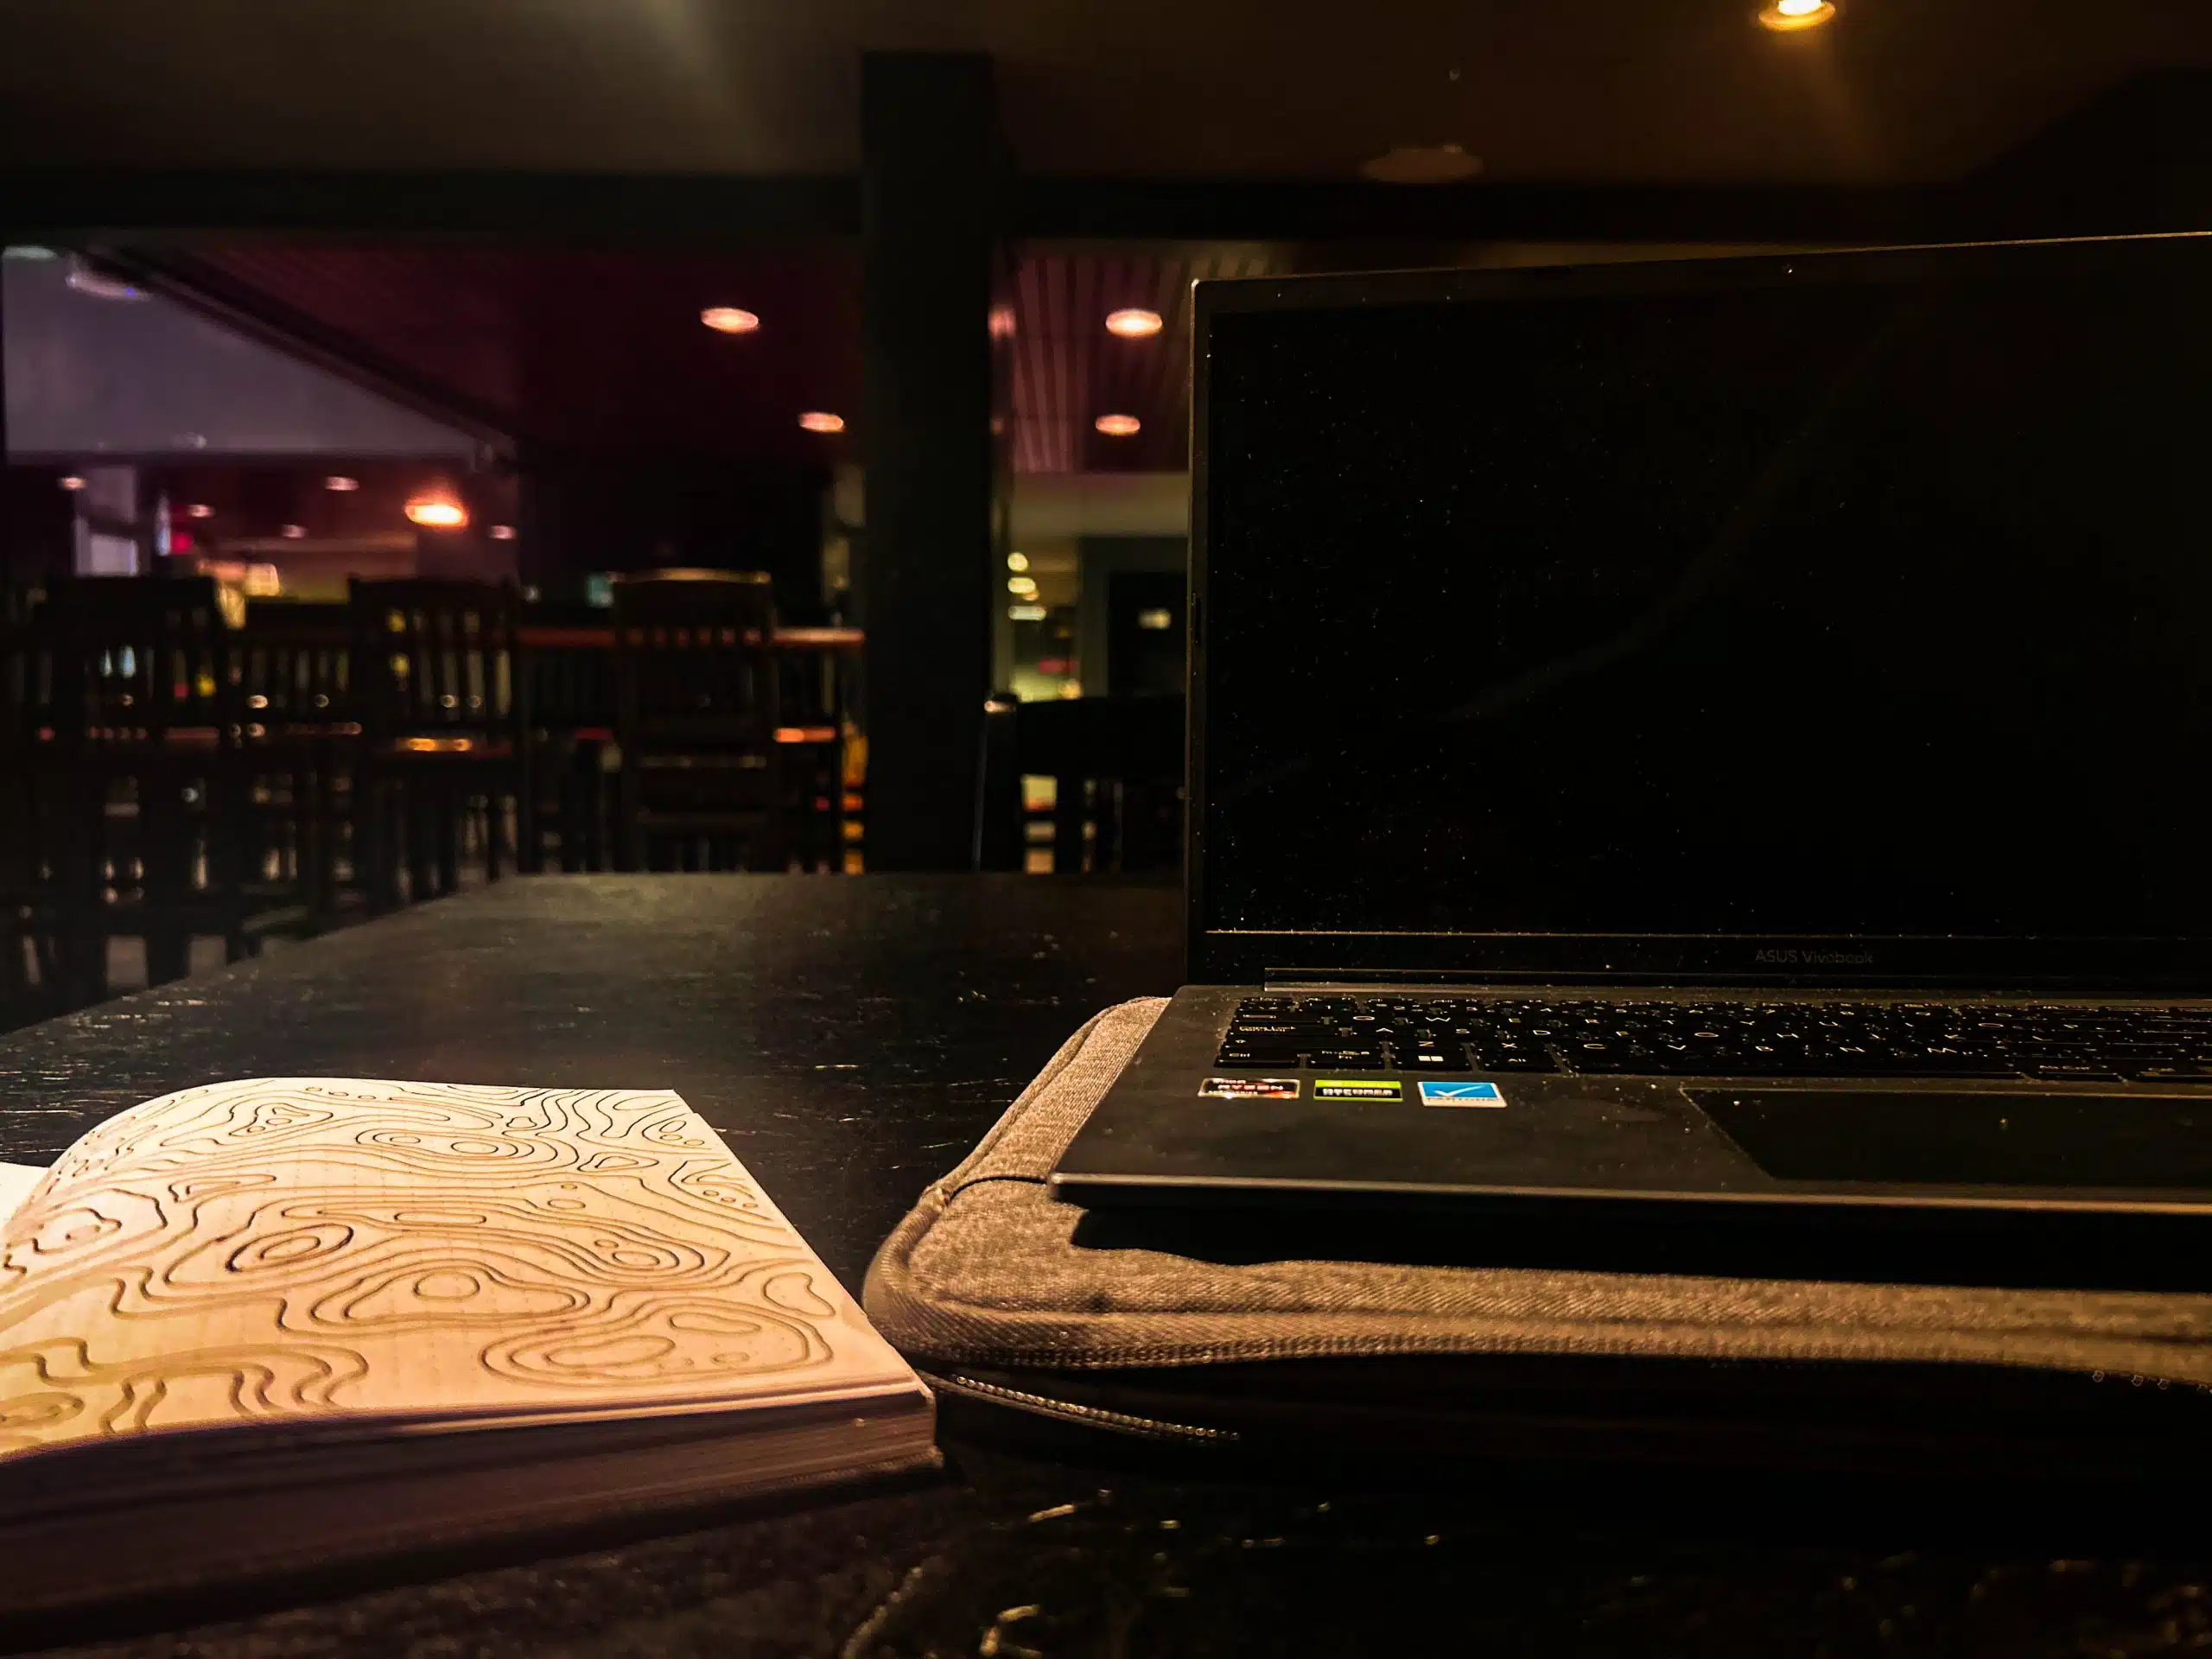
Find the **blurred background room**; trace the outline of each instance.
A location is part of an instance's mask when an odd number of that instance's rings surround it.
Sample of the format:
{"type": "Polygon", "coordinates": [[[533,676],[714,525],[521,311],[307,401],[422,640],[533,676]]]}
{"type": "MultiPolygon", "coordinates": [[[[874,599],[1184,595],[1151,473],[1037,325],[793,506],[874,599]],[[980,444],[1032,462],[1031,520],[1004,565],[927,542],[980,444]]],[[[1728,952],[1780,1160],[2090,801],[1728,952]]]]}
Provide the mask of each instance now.
{"type": "Polygon", "coordinates": [[[2201,9],[2155,2],[1695,4],[1050,6],[432,4],[213,10],[103,2],[10,18],[0,74],[0,347],[7,457],[0,547],[0,1025],[21,1024],[518,873],[750,869],[825,881],[870,871],[999,870],[1175,881],[1180,862],[1190,288],[1198,280],[1393,266],[1531,264],[1991,237],[2197,228],[2212,206],[2212,35],[2201,9]]]}

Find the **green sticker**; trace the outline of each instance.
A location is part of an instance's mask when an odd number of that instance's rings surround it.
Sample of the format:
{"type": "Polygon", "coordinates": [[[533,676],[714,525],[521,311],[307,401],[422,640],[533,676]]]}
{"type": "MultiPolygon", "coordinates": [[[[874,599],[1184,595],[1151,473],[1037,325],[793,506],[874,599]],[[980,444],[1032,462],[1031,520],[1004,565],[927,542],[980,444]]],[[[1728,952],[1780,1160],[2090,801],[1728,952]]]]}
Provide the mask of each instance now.
{"type": "Polygon", "coordinates": [[[1313,1090],[1315,1098],[1370,1100],[1399,1102],[1403,1100],[1403,1084],[1394,1078],[1345,1079],[1324,1079],[1315,1080],[1313,1090]]]}

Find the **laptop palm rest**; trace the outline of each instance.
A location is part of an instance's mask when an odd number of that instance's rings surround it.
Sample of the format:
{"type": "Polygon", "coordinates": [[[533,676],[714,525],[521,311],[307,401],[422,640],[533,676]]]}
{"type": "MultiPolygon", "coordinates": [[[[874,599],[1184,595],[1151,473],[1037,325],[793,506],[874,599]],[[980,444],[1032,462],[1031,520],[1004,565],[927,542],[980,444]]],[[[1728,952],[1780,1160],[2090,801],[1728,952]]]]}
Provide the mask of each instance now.
{"type": "Polygon", "coordinates": [[[1693,1088],[1685,1092],[1763,1172],[1780,1180],[1864,1184],[2054,1189],[2054,1197],[2094,1188],[2137,1193],[2190,1191],[2198,1205],[2212,1189],[2212,1095],[2064,1092],[2046,1094],[1815,1085],[1796,1087],[1693,1088]]]}

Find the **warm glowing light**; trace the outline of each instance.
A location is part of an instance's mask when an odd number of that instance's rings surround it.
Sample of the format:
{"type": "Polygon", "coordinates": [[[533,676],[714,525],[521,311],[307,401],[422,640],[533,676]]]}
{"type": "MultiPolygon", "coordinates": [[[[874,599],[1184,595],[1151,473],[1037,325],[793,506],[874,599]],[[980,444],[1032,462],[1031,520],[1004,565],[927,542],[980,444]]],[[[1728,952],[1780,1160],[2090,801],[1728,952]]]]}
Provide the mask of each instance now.
{"type": "Polygon", "coordinates": [[[1095,429],[1103,435],[1115,437],[1123,437],[1134,435],[1141,430],[1141,423],[1137,416],[1121,413],[1110,413],[1098,416],[1094,423],[1095,429]]]}
{"type": "Polygon", "coordinates": [[[515,539],[517,532],[513,525],[503,524],[497,524],[489,527],[488,533],[492,539],[500,541],[510,541],[515,539]]]}
{"type": "Polygon", "coordinates": [[[1033,603],[1009,605],[1007,614],[1010,620],[1015,621],[1043,621],[1047,616],[1046,607],[1033,603]]]}
{"type": "Polygon", "coordinates": [[[1362,175],[1378,182],[1405,185],[1436,185],[1464,181],[1482,171],[1483,162],[1454,142],[1434,145],[1401,145],[1360,164],[1362,175]]]}
{"type": "Polygon", "coordinates": [[[999,304],[992,307],[988,314],[987,325],[989,336],[994,339],[1010,339],[1016,331],[1015,314],[1011,305],[999,304]]]}
{"type": "Polygon", "coordinates": [[[724,306],[705,308],[700,314],[700,321],[711,330],[728,334],[743,334],[755,331],[760,327],[760,320],[755,314],[738,308],[724,306]]]}
{"type": "Polygon", "coordinates": [[[1008,592],[1017,597],[1027,599],[1034,598],[1038,592],[1038,584],[1033,578],[1025,575],[1015,575],[1009,578],[1007,584],[1008,592]]]}
{"type": "Polygon", "coordinates": [[[66,285],[73,290],[98,299],[128,302],[140,301],[146,297],[145,291],[119,277],[79,263],[72,269],[65,278],[66,285]]]}
{"type": "Polygon", "coordinates": [[[306,532],[304,526],[295,524],[286,524],[280,528],[280,536],[286,539],[300,539],[305,537],[306,532]]]}
{"type": "Polygon", "coordinates": [[[63,490],[73,492],[84,489],[86,486],[86,480],[80,475],[66,475],[58,480],[59,487],[63,490]]]}
{"type": "Polygon", "coordinates": [[[1030,568],[1030,562],[1027,555],[1019,551],[1014,551],[1008,554],[1007,559],[1007,566],[1009,570],[1017,574],[1027,572],[1030,568]]]}
{"type": "Polygon", "coordinates": [[[1163,327],[1162,318],[1156,312],[1139,308],[1116,309],[1106,317],[1105,326],[1109,332],[1124,338],[1144,338],[1158,334],[1163,327]]]}
{"type": "Polygon", "coordinates": [[[213,517],[213,508],[207,504],[191,504],[184,509],[186,515],[192,519],[203,520],[213,517]]]}
{"type": "Polygon", "coordinates": [[[422,496],[410,499],[404,507],[406,517],[413,523],[428,528],[448,529],[465,527],[469,521],[465,507],[449,497],[422,496]]]}
{"type": "Polygon", "coordinates": [[[352,493],[359,490],[360,486],[358,479],[344,475],[331,475],[325,479],[325,489],[336,493],[352,493]]]}
{"type": "Polygon", "coordinates": [[[1774,0],[1757,15],[1758,22],[1770,30],[1787,32],[1814,28],[1827,23],[1834,18],[1837,9],[1832,0],[1774,0]]]}
{"type": "Polygon", "coordinates": [[[842,432],[845,429],[845,422],[842,416],[831,412],[818,410],[807,410],[798,416],[798,424],[807,431],[821,434],[832,434],[842,432]]]}

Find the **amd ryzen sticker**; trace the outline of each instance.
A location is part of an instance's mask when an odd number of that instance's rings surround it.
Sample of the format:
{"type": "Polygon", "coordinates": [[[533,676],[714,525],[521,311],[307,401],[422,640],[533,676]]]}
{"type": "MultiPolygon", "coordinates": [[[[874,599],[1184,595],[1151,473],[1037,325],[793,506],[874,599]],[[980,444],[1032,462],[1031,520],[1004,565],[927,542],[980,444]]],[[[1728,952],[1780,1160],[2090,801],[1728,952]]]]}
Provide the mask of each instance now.
{"type": "Polygon", "coordinates": [[[1316,1099],[1356,1099],[1402,1102],[1403,1098],[1403,1084],[1397,1079],[1317,1079],[1313,1087],[1316,1099]]]}
{"type": "Polygon", "coordinates": [[[1449,1081],[1422,1079],[1417,1082],[1421,1101],[1424,1105],[1484,1108],[1499,1108],[1507,1104],[1496,1083],[1487,1081],[1449,1081]]]}
{"type": "Polygon", "coordinates": [[[1295,1078],[1231,1077],[1213,1077],[1206,1079],[1198,1092],[1201,1098],[1228,1099],[1297,1099],[1300,1093],[1300,1081],[1295,1078]]]}

